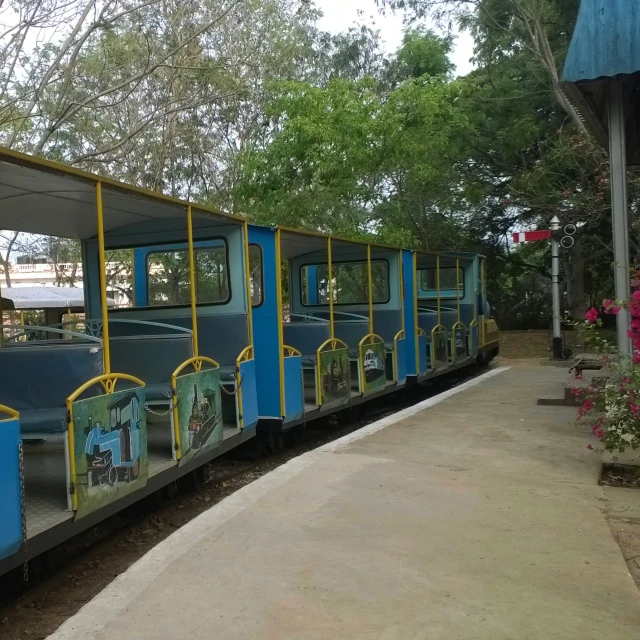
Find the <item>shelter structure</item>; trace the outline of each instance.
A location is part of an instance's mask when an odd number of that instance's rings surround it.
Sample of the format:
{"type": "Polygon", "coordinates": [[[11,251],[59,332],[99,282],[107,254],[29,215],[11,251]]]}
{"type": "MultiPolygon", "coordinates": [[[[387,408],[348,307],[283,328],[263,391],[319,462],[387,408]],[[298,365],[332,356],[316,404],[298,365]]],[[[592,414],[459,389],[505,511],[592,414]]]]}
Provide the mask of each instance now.
{"type": "MultiPolygon", "coordinates": [[[[615,262],[616,299],[627,299],[630,295],[629,276],[628,202],[626,184],[627,166],[640,166],[640,0],[582,0],[563,72],[562,87],[565,94],[580,114],[591,133],[608,150],[610,162],[611,201],[615,262]]],[[[617,318],[617,343],[621,353],[631,354],[632,348],[627,332],[629,325],[628,311],[623,309],[617,318]]]]}

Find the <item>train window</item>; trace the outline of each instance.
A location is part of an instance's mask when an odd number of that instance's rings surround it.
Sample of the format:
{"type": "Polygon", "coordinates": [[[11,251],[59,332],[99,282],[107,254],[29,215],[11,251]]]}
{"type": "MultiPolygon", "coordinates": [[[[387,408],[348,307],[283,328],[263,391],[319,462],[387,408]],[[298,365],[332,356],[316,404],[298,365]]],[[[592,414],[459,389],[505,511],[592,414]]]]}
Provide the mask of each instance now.
{"type": "MultiPolygon", "coordinates": [[[[456,276],[456,267],[440,267],[440,291],[443,297],[456,297],[456,286],[460,291],[461,298],[464,296],[464,269],[460,267],[456,276]]],[[[420,270],[420,291],[432,294],[437,294],[437,289],[438,285],[437,278],[437,270],[434,268],[430,269],[424,269],[420,270]]]]}
{"type": "MultiPolygon", "coordinates": [[[[333,304],[368,304],[369,299],[368,276],[367,262],[344,262],[332,264],[333,278],[333,304]]],[[[328,305],[328,265],[305,265],[301,271],[301,297],[303,305],[328,305]]],[[[372,298],[374,303],[385,303],[389,301],[389,268],[386,260],[376,260],[371,262],[372,284],[372,298]]]]}
{"type": "MultiPolygon", "coordinates": [[[[189,269],[189,257],[187,249],[176,251],[161,251],[150,253],[147,258],[148,305],[153,306],[180,306],[190,304],[189,269]]],[[[220,304],[229,301],[229,281],[226,245],[221,242],[216,247],[198,248],[194,251],[196,278],[196,301],[200,304],[220,304]]]]}
{"type": "Polygon", "coordinates": [[[251,301],[252,307],[257,307],[261,305],[263,301],[263,261],[262,250],[260,246],[255,244],[249,244],[249,261],[250,281],[251,301]]]}

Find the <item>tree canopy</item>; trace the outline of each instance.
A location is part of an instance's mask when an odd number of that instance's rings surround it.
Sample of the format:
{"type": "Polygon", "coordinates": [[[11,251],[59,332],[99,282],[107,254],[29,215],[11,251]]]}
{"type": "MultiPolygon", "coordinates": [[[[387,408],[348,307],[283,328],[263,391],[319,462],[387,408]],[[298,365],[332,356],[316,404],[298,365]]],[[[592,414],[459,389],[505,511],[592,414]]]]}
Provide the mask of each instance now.
{"type": "MultiPolygon", "coordinates": [[[[378,32],[362,23],[336,35],[318,29],[318,9],[304,0],[145,0],[50,0],[46,3],[16,0],[0,6],[0,143],[171,194],[206,202],[266,224],[280,223],[431,250],[460,249],[484,252],[488,258],[488,283],[496,312],[504,327],[543,321],[548,314],[549,257],[545,244],[513,248],[509,241],[511,231],[546,226],[553,215],[579,226],[578,243],[563,259],[568,309],[577,317],[587,305],[612,292],[607,160],[560,89],[558,80],[577,13],[578,0],[387,0],[379,4],[380,10],[403,12],[409,23],[397,52],[384,52],[378,32]],[[456,29],[468,29],[474,38],[474,71],[457,78],[451,58],[456,29]]],[[[7,277],[11,251],[77,256],[77,247],[18,238],[4,231],[0,263],[7,277]]],[[[632,252],[638,254],[638,180],[630,182],[632,252]]]]}

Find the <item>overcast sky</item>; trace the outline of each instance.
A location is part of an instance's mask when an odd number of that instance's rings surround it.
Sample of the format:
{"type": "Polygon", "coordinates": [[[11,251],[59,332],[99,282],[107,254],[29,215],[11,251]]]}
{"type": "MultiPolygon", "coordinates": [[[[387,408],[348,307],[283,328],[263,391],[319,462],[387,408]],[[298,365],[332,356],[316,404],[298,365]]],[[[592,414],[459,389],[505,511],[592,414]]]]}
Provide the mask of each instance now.
{"type": "MultiPolygon", "coordinates": [[[[392,52],[396,50],[402,39],[403,26],[401,13],[381,15],[378,11],[375,0],[314,0],[314,4],[325,14],[319,23],[319,28],[333,33],[337,33],[345,30],[356,22],[364,21],[368,24],[372,24],[379,30],[387,52],[392,52]],[[358,13],[362,11],[362,17],[358,13]]],[[[469,32],[463,32],[458,34],[451,58],[456,67],[456,75],[464,75],[472,70],[473,66],[469,61],[473,54],[473,43],[469,32]]]]}

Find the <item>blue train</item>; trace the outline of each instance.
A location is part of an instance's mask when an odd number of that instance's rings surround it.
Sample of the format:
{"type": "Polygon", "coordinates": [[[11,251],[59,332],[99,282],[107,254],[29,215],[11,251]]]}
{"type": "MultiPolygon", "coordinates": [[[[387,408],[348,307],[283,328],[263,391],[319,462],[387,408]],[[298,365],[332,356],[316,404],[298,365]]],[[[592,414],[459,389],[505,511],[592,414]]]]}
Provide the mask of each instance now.
{"type": "Polygon", "coordinates": [[[86,319],[46,327],[22,327],[22,333],[0,341],[0,483],[0,574],[7,571],[194,470],[210,460],[252,439],[269,448],[285,434],[298,434],[308,422],[477,362],[490,361],[498,352],[498,331],[487,302],[484,257],[466,253],[427,253],[284,228],[267,228],[250,224],[246,220],[10,150],[0,149],[0,228],[79,239],[82,245],[86,319]],[[131,259],[133,290],[131,307],[115,308],[110,304],[107,250],[131,259]]]}

